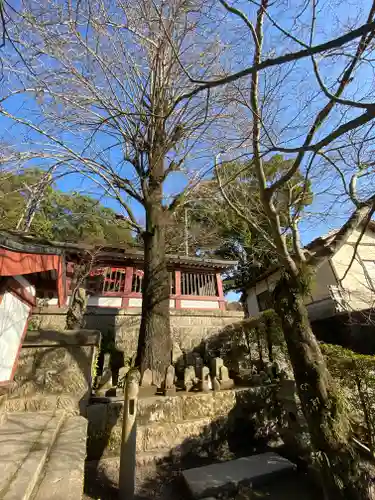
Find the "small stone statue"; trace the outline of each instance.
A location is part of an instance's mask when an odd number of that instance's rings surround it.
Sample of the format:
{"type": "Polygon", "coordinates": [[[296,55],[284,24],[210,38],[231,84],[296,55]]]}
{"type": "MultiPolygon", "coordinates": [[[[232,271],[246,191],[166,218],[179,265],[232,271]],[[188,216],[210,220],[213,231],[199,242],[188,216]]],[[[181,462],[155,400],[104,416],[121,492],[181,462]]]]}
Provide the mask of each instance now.
{"type": "Polygon", "coordinates": [[[152,382],[152,373],[151,369],[146,369],[143,374],[141,380],[141,386],[143,387],[147,387],[151,386],[152,382]]]}
{"type": "Polygon", "coordinates": [[[173,396],[176,394],[175,377],[175,368],[171,365],[166,369],[166,374],[164,386],[164,395],[167,396],[173,396]]]}
{"type": "Polygon", "coordinates": [[[130,368],[128,365],[127,366],[123,366],[119,368],[118,378],[117,387],[123,389],[124,389],[125,385],[125,381],[128,371],[129,373],[130,368]]]}
{"type": "Polygon", "coordinates": [[[208,392],[210,391],[212,386],[210,383],[211,381],[209,368],[203,365],[201,373],[202,374],[201,383],[201,388],[202,392],[208,392]]]}
{"type": "Polygon", "coordinates": [[[199,355],[196,355],[195,358],[194,363],[196,374],[196,376],[200,379],[202,378],[203,360],[199,355]]]}
{"type": "Polygon", "coordinates": [[[213,377],[212,379],[212,383],[213,391],[220,391],[221,387],[219,382],[217,378],[218,377],[213,377]]]}
{"type": "Polygon", "coordinates": [[[112,389],[113,385],[112,380],[112,372],[110,366],[110,353],[105,353],[104,356],[102,374],[99,381],[98,386],[97,394],[100,394],[104,395],[107,391],[112,389]]]}
{"type": "Polygon", "coordinates": [[[183,352],[179,346],[176,342],[173,342],[172,353],[172,363],[175,364],[181,360],[183,360],[183,352]]]}
{"type": "Polygon", "coordinates": [[[146,369],[143,373],[141,379],[141,383],[139,389],[139,396],[142,397],[148,397],[152,396],[156,394],[157,388],[156,386],[152,384],[153,378],[153,374],[151,369],[146,369]]]}
{"type": "Polygon", "coordinates": [[[223,365],[223,366],[220,367],[220,381],[219,379],[221,389],[231,389],[234,387],[234,383],[233,379],[229,378],[229,372],[227,367],[223,365]]]}
{"type": "Polygon", "coordinates": [[[192,366],[194,366],[195,362],[195,360],[194,353],[190,351],[186,353],[185,354],[185,364],[187,367],[192,366]]]}
{"type": "Polygon", "coordinates": [[[184,376],[184,385],[186,392],[188,392],[193,388],[197,381],[196,376],[195,370],[194,366],[189,365],[186,369],[185,367],[184,376]]]}

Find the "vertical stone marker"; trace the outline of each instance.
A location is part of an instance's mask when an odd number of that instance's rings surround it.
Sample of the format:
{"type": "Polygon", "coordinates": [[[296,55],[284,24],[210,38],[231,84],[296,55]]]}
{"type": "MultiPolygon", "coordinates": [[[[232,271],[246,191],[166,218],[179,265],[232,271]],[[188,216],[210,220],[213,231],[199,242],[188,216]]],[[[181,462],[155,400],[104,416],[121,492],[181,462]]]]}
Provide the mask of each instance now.
{"type": "Polygon", "coordinates": [[[151,386],[152,382],[152,372],[150,369],[146,369],[142,375],[141,384],[142,387],[147,387],[151,386]]]}
{"type": "Polygon", "coordinates": [[[129,372],[126,382],[125,388],[124,411],[120,457],[119,488],[119,500],[134,500],[135,484],[136,444],[136,419],[139,385],[140,375],[138,371],[134,369],[129,372]]]}
{"type": "Polygon", "coordinates": [[[210,380],[210,371],[208,367],[204,366],[202,368],[201,376],[202,374],[201,383],[201,390],[204,392],[209,392],[211,388],[210,380]]]}
{"type": "Polygon", "coordinates": [[[153,375],[151,369],[146,369],[143,374],[141,379],[141,383],[140,387],[139,392],[140,397],[148,397],[152,396],[156,394],[157,388],[155,385],[152,385],[153,375]]]}
{"type": "Polygon", "coordinates": [[[217,378],[218,377],[213,377],[212,380],[212,385],[213,391],[218,392],[216,391],[220,391],[221,385],[220,387],[220,383],[217,378]]]}
{"type": "Polygon", "coordinates": [[[203,360],[198,354],[195,358],[195,369],[196,375],[199,379],[203,379],[202,378],[203,360]]]}
{"type": "Polygon", "coordinates": [[[170,365],[166,370],[166,374],[164,386],[164,392],[165,396],[173,396],[176,394],[175,377],[175,370],[174,366],[170,365]]]}
{"type": "Polygon", "coordinates": [[[98,394],[100,394],[104,395],[108,390],[112,389],[113,385],[112,378],[112,374],[110,366],[110,360],[111,356],[110,353],[105,353],[104,356],[102,374],[100,378],[99,383],[98,394]]]}
{"type": "Polygon", "coordinates": [[[229,372],[227,367],[223,365],[223,366],[220,367],[220,388],[223,389],[229,389],[233,388],[234,384],[233,380],[229,378],[229,372]]]}
{"type": "Polygon", "coordinates": [[[218,380],[220,377],[220,369],[224,364],[223,360],[221,358],[217,357],[213,359],[211,363],[211,373],[212,377],[216,377],[218,380]]]}
{"type": "Polygon", "coordinates": [[[186,392],[188,392],[192,389],[196,382],[196,377],[195,370],[194,366],[187,366],[189,367],[185,368],[184,375],[184,385],[186,392]]]}

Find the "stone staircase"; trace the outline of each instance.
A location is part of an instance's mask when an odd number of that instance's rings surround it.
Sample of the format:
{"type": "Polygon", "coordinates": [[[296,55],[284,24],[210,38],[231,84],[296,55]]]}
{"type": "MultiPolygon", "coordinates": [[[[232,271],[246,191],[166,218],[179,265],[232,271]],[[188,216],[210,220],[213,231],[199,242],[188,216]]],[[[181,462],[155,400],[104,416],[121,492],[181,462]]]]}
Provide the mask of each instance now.
{"type": "Polygon", "coordinates": [[[79,416],[67,416],[63,410],[56,412],[10,413],[3,415],[0,427],[0,500],[9,500],[77,500],[83,497],[84,463],[86,452],[87,420],[79,416]]]}

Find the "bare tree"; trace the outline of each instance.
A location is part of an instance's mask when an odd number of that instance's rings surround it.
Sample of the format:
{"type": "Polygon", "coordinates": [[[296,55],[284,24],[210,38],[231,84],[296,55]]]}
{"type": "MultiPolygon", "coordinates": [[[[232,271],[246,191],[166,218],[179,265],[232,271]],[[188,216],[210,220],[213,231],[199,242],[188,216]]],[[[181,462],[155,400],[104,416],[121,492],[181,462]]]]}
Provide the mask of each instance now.
{"type": "MultiPolygon", "coordinates": [[[[97,186],[98,191],[113,199],[124,212],[132,228],[141,234],[144,245],[144,281],[142,313],[137,362],[141,369],[152,368],[158,384],[171,358],[169,311],[169,280],[165,255],[165,228],[175,210],[204,174],[204,163],[194,166],[194,160],[202,155],[204,138],[220,111],[219,107],[208,109],[209,91],[180,101],[181,96],[193,87],[183,66],[188,68],[204,54],[212,60],[212,69],[219,51],[216,44],[198,36],[199,2],[192,0],[175,0],[168,2],[148,0],[133,2],[125,0],[109,1],[86,0],[75,5],[53,0],[45,2],[25,0],[16,15],[10,33],[30,69],[16,68],[17,54],[10,52],[4,65],[8,84],[7,100],[1,109],[2,115],[15,121],[30,142],[36,137],[32,150],[65,162],[64,166],[75,171],[97,186]],[[12,113],[5,105],[21,94],[25,96],[27,112],[12,113]],[[164,188],[166,181],[177,173],[176,189],[170,188],[167,194],[164,188]]],[[[203,76],[210,72],[201,70],[203,76]]]]}
{"type": "MultiPolygon", "coordinates": [[[[330,375],[316,339],[312,332],[304,300],[311,277],[322,263],[336,253],[354,232],[369,222],[375,209],[373,156],[364,161],[354,157],[349,160],[354,145],[369,144],[374,138],[375,103],[372,84],[362,85],[366,65],[372,69],[375,31],[375,3],[369,6],[368,12],[360,12],[355,22],[365,21],[362,25],[326,42],[314,45],[314,35],[318,25],[317,16],[327,14],[323,6],[316,0],[295,7],[287,29],[281,25],[277,10],[281,5],[265,0],[251,2],[241,10],[236,2],[218,0],[230,19],[242,30],[242,45],[246,43],[252,58],[251,66],[221,75],[213,80],[191,80],[197,87],[184,97],[196,94],[225,84],[232,103],[248,120],[249,125],[240,138],[252,161],[250,168],[255,172],[261,209],[267,219],[267,231],[237,198],[233,198],[228,180],[221,175],[225,161],[219,162],[216,156],[216,176],[222,195],[238,217],[244,219],[251,228],[278,257],[283,276],[275,288],[275,308],[281,320],[300,398],[321,472],[326,497],[332,499],[364,499],[373,498],[368,472],[353,446],[350,424],[345,404],[330,375]],[[327,170],[333,179],[331,187],[341,191],[341,206],[352,211],[335,235],[310,251],[301,246],[299,227],[303,213],[302,207],[290,204],[288,221],[282,219],[278,203],[285,193],[293,200],[293,187],[289,182],[299,170],[304,175],[306,188],[314,179],[316,189],[319,178],[325,180],[327,170]],[[290,168],[273,178],[264,170],[265,158],[273,151],[293,155],[290,168]],[[278,36],[283,53],[275,56],[271,40],[278,36]],[[292,249],[287,243],[289,237],[292,242],[292,249]],[[289,50],[297,45],[300,50],[289,50]]],[[[229,141],[223,149],[228,151],[229,141]]],[[[340,30],[345,29],[341,21],[340,30]]]]}
{"type": "MultiPolygon", "coordinates": [[[[0,112],[30,130],[30,140],[37,134],[47,139],[46,149],[55,158],[60,155],[71,167],[92,180],[126,210],[133,227],[142,232],[145,248],[145,284],[138,360],[142,368],[151,367],[161,374],[169,360],[168,280],[165,258],[165,222],[195,184],[196,177],[175,199],[164,200],[163,184],[171,173],[189,165],[188,156],[194,145],[202,149],[198,135],[212,123],[213,115],[222,114],[215,93],[224,87],[228,116],[238,109],[244,129],[233,145],[247,149],[257,179],[262,213],[267,214],[268,230],[264,231],[253,218],[245,217],[249,225],[277,255],[285,274],[278,287],[277,311],[281,318],[300,397],[322,473],[326,493],[328,498],[367,499],[371,497],[365,471],[351,445],[349,420],[328,371],[318,344],[312,333],[303,301],[309,274],[339,249],[356,228],[371,217],[375,195],[362,196],[356,185],[360,172],[353,168],[348,196],[355,207],[344,225],[328,243],[311,253],[301,247],[298,227],[302,212],[294,204],[287,224],[281,221],[276,201],[288,189],[289,182],[300,169],[305,175],[307,184],[318,167],[321,178],[327,168],[343,173],[342,164],[333,156],[348,145],[348,137],[358,131],[356,142],[372,140],[371,123],[375,116],[372,88],[360,89],[357,70],[372,61],[373,40],[375,35],[374,4],[366,15],[340,25],[339,34],[330,32],[326,41],[314,42],[318,14],[325,22],[324,9],[316,0],[304,1],[290,9],[291,16],[284,29],[280,20],[281,3],[251,0],[241,10],[237,3],[220,0],[197,12],[198,3],[186,0],[163,1],[141,0],[134,6],[128,1],[104,2],[86,0],[74,6],[51,1],[24,3],[10,36],[33,72],[20,71],[14,64],[5,62],[11,95],[28,92],[39,102],[44,116],[38,120],[34,100],[28,114],[15,113],[3,106],[0,112]],[[264,156],[277,151],[294,157],[291,168],[271,180],[264,174],[264,156]],[[134,209],[135,202],[144,207],[146,223],[142,229],[134,209]],[[205,18],[205,28],[200,32],[200,18],[205,18]],[[292,252],[287,245],[287,236],[292,238],[292,252]],[[276,45],[272,38],[276,33],[280,42],[276,45]],[[290,110],[291,98],[298,108],[290,110]]],[[[217,130],[217,140],[227,149],[233,147],[230,130],[217,130]]],[[[241,213],[241,207],[230,197],[219,174],[218,179],[222,194],[235,212],[241,213]]],[[[329,25],[336,26],[336,18],[329,25]]]]}

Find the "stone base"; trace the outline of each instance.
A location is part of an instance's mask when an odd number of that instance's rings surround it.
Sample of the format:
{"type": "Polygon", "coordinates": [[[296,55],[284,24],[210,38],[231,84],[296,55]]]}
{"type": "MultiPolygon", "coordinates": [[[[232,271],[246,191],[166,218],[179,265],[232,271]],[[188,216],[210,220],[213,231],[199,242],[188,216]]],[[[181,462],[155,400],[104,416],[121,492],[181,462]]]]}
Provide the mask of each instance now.
{"type": "Polygon", "coordinates": [[[142,387],[141,385],[139,388],[139,395],[138,393],[139,398],[145,398],[155,396],[157,391],[157,387],[152,385],[150,386],[142,387]]]}
{"type": "Polygon", "coordinates": [[[176,388],[174,387],[175,388],[165,389],[164,391],[164,395],[167,397],[172,397],[176,395],[176,388]]]}
{"type": "Polygon", "coordinates": [[[220,383],[220,390],[224,390],[233,389],[234,387],[234,381],[231,379],[230,379],[226,381],[219,381],[220,383]]]}

